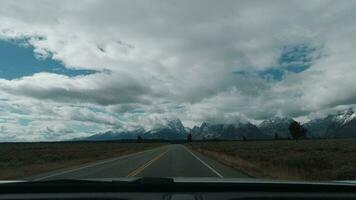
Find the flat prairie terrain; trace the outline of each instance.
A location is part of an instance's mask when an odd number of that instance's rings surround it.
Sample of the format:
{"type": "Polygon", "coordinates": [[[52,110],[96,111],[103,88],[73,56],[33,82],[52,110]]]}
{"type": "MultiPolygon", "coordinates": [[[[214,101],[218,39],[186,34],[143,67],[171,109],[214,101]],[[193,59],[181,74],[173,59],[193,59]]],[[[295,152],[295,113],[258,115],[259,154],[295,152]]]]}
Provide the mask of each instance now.
{"type": "Polygon", "coordinates": [[[186,145],[190,148],[206,155],[234,168],[242,171],[253,177],[268,178],[276,178],[294,180],[356,180],[356,139],[325,139],[321,140],[301,140],[297,142],[290,140],[258,141],[224,141],[194,142],[186,145]]]}
{"type": "Polygon", "coordinates": [[[82,164],[120,156],[157,147],[165,144],[161,143],[130,143],[108,142],[58,142],[54,143],[0,143],[0,180],[9,179],[19,179],[37,174],[59,169],[82,164]]]}

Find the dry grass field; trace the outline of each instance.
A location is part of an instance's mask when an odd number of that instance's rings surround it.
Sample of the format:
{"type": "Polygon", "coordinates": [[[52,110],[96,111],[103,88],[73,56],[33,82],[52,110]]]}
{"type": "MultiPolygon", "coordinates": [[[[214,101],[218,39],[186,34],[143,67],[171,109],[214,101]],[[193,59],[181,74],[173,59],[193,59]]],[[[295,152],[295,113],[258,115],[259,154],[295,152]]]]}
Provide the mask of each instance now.
{"type": "Polygon", "coordinates": [[[192,149],[207,155],[225,164],[247,173],[253,177],[272,178],[276,178],[294,180],[356,180],[356,139],[326,139],[324,140],[301,140],[297,142],[290,140],[262,141],[238,141],[194,142],[186,145],[192,149]]]}
{"type": "Polygon", "coordinates": [[[60,142],[56,143],[4,143],[0,144],[0,180],[9,179],[19,179],[41,173],[86,163],[119,156],[145,150],[163,145],[163,143],[130,143],[108,142],[60,142]]]}

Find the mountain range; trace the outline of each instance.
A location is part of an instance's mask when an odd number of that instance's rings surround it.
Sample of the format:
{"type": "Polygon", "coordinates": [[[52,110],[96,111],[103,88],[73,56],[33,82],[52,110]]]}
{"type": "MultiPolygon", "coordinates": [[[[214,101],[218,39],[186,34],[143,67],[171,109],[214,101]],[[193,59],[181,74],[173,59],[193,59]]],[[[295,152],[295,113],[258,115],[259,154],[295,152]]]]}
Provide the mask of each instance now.
{"type": "Polygon", "coordinates": [[[78,138],[75,140],[96,141],[112,140],[131,139],[135,139],[139,136],[140,136],[145,139],[152,139],[173,140],[177,140],[186,139],[188,133],[187,130],[179,119],[175,119],[167,121],[166,120],[166,124],[158,128],[153,129],[147,131],[141,128],[136,130],[130,131],[126,131],[118,132],[110,131],[103,133],[95,134],[91,136],[83,138],[78,138]]]}
{"type": "Polygon", "coordinates": [[[259,130],[270,138],[278,137],[281,138],[286,138],[290,137],[289,130],[289,126],[294,120],[291,118],[284,117],[286,118],[278,117],[274,117],[270,119],[267,119],[262,122],[257,126],[259,130]]]}
{"type": "MultiPolygon", "coordinates": [[[[257,126],[245,120],[236,120],[233,122],[204,122],[199,126],[195,126],[191,129],[183,126],[182,122],[179,119],[167,120],[163,126],[149,130],[139,129],[131,131],[126,131],[118,132],[110,131],[93,135],[88,137],[76,139],[77,140],[97,141],[104,140],[135,139],[139,136],[145,139],[184,140],[188,134],[192,134],[193,139],[201,140],[202,139],[220,139],[231,140],[247,138],[248,139],[271,139],[276,137],[283,138],[290,138],[289,129],[290,122],[296,121],[294,119],[286,117],[272,117],[274,118],[267,119],[258,124],[257,126]]],[[[306,137],[309,138],[347,138],[356,137],[356,114],[351,108],[337,113],[329,115],[324,118],[315,119],[303,124],[303,125],[308,131],[306,137]]]]}
{"type": "Polygon", "coordinates": [[[236,121],[235,123],[213,123],[203,122],[200,127],[195,126],[191,131],[191,133],[193,137],[193,139],[212,139],[216,138],[221,139],[241,139],[245,138],[258,139],[263,139],[268,137],[260,131],[257,127],[249,122],[236,121]]]}
{"type": "Polygon", "coordinates": [[[356,114],[351,108],[332,115],[328,115],[327,117],[319,119],[311,120],[303,125],[308,129],[308,137],[327,138],[348,138],[356,136],[356,114]]]}

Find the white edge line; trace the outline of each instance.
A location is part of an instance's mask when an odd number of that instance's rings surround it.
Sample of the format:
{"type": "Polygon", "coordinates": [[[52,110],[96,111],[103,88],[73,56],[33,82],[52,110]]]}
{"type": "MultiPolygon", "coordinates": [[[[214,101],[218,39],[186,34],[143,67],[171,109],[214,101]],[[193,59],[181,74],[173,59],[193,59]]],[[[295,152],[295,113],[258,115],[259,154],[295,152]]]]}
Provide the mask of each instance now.
{"type": "Polygon", "coordinates": [[[197,159],[208,168],[221,178],[223,178],[223,176],[213,168],[205,162],[202,160],[191,151],[187,148],[188,147],[183,146],[187,151],[197,159]]]}
{"type": "Polygon", "coordinates": [[[42,177],[33,179],[33,181],[38,181],[52,177],[61,175],[72,172],[87,168],[93,167],[99,165],[111,162],[126,158],[132,156],[141,154],[147,152],[156,150],[159,148],[165,147],[163,145],[162,147],[158,147],[153,149],[149,149],[144,151],[134,153],[126,155],[111,159],[102,161],[96,162],[92,164],[87,164],[81,167],[76,168],[67,170],[60,172],[52,174],[42,177]]]}

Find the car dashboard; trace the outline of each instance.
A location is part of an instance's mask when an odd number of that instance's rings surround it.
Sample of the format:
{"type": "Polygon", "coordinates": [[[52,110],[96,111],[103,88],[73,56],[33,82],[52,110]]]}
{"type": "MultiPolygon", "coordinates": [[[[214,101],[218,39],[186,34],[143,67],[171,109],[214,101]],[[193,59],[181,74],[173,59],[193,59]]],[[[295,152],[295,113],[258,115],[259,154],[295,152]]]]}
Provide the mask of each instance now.
{"type": "Polygon", "coordinates": [[[304,200],[335,199],[356,199],[356,185],[348,183],[330,183],[288,182],[270,182],[266,181],[262,182],[226,181],[221,182],[215,181],[211,182],[193,181],[186,182],[182,181],[175,181],[171,179],[143,178],[131,181],[108,181],[74,180],[63,180],[32,182],[17,182],[0,184],[0,199],[23,200],[32,200],[36,199],[47,200],[81,200],[85,199],[98,200],[137,200],[141,199],[156,200],[250,200],[268,199],[266,200],[278,199],[295,200],[300,199],[304,200]]]}

